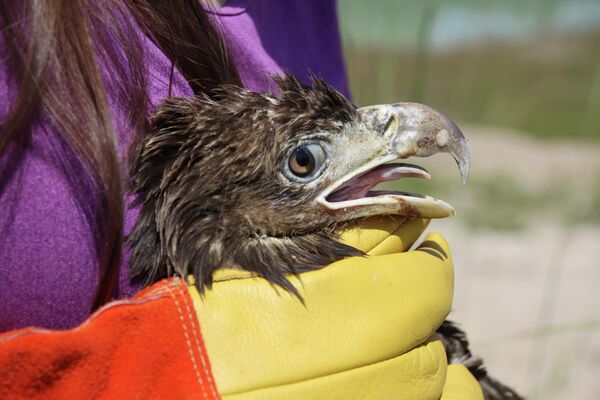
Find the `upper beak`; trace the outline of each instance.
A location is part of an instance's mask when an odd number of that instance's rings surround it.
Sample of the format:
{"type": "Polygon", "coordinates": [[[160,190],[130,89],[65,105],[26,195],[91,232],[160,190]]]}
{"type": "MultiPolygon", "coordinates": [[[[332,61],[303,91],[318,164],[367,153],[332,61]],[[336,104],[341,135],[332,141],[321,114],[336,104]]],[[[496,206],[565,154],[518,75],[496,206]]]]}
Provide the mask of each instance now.
{"type": "Polygon", "coordinates": [[[376,130],[389,139],[389,153],[399,158],[407,158],[412,156],[425,157],[442,152],[450,153],[457,162],[463,185],[467,182],[470,168],[469,153],[467,141],[463,134],[453,121],[441,113],[425,105],[414,103],[395,103],[397,104],[363,107],[358,110],[365,124],[376,130]]]}
{"type": "Polygon", "coordinates": [[[379,183],[407,177],[414,177],[429,179],[430,175],[422,168],[407,164],[386,164],[396,159],[403,159],[414,156],[425,157],[441,152],[450,153],[457,163],[463,184],[466,184],[469,173],[469,152],[466,139],[458,127],[446,116],[424,105],[413,103],[398,103],[394,104],[363,107],[358,110],[366,129],[382,137],[383,146],[375,159],[370,159],[345,175],[322,192],[316,200],[320,205],[331,212],[346,213],[351,219],[381,214],[395,214],[428,218],[443,218],[454,214],[454,209],[448,203],[428,196],[401,192],[384,192],[369,190],[379,183]]]}

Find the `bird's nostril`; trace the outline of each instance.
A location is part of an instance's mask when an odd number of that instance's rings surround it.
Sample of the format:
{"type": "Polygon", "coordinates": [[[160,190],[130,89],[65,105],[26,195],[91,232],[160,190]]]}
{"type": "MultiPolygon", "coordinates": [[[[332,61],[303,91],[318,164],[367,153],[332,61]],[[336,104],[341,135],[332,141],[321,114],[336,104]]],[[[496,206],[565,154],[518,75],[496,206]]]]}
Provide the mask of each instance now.
{"type": "Polygon", "coordinates": [[[391,127],[394,122],[395,122],[396,118],[394,114],[390,114],[388,118],[380,132],[383,135],[385,135],[391,127]]]}
{"type": "Polygon", "coordinates": [[[396,115],[388,109],[388,106],[374,106],[372,107],[366,107],[362,112],[362,119],[367,125],[369,129],[381,135],[385,135],[392,126],[396,119],[396,115]]]}

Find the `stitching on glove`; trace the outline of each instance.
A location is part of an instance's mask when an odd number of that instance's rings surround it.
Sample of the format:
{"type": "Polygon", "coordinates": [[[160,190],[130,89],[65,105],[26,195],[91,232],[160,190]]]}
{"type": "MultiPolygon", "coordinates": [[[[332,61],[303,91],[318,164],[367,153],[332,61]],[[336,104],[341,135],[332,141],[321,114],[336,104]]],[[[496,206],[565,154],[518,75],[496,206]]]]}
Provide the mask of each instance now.
{"type": "MultiPolygon", "coordinates": [[[[165,288],[169,293],[174,302],[179,315],[179,318],[181,322],[186,343],[188,347],[189,354],[194,370],[197,380],[201,388],[203,386],[202,381],[198,367],[190,340],[187,330],[187,325],[185,320],[179,303],[177,297],[173,291],[169,286],[165,288]]],[[[208,397],[206,391],[202,390],[203,397],[208,400],[208,397]]]]}
{"type": "Polygon", "coordinates": [[[182,280],[178,286],[178,289],[183,299],[183,302],[186,308],[188,319],[191,326],[190,327],[194,337],[200,357],[201,363],[213,395],[216,400],[220,397],[216,391],[216,383],[213,381],[209,360],[205,358],[206,354],[201,337],[201,333],[199,329],[199,324],[193,322],[197,322],[192,313],[193,306],[189,304],[191,300],[184,282],[182,280]]]}
{"type": "MultiPolygon", "coordinates": [[[[145,297],[166,295],[173,299],[179,315],[182,325],[191,360],[195,370],[196,377],[201,386],[206,382],[209,384],[211,392],[211,399],[219,399],[220,397],[216,389],[216,384],[213,380],[209,362],[206,358],[206,353],[199,326],[192,314],[193,305],[190,308],[190,300],[187,294],[187,288],[185,282],[178,278],[172,278],[167,281],[155,285],[143,295],[145,297]],[[202,375],[197,367],[195,348],[198,352],[204,375],[202,375]],[[196,347],[194,347],[189,339],[187,332],[188,327],[191,330],[196,347]],[[184,314],[177,298],[182,297],[187,313],[184,314]],[[187,321],[183,319],[187,315],[187,321]]],[[[204,398],[208,399],[207,394],[203,389],[202,393],[204,398]]]]}

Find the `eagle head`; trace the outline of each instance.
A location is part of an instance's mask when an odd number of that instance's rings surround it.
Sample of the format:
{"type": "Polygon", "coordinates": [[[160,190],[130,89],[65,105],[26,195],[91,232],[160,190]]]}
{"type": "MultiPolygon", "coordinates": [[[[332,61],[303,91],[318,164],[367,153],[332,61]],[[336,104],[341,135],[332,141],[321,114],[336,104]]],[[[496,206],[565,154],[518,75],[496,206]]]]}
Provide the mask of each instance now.
{"type": "Polygon", "coordinates": [[[128,240],[133,248],[131,267],[133,275],[150,283],[168,276],[193,274],[200,290],[211,285],[214,271],[225,266],[247,270],[289,290],[294,290],[286,276],[321,267],[341,258],[362,253],[337,241],[336,230],[371,215],[396,214],[408,217],[439,218],[452,215],[454,211],[446,202],[424,195],[372,190],[379,183],[407,177],[429,178],[428,172],[421,167],[395,161],[413,156],[423,157],[446,151],[456,159],[464,182],[468,174],[469,160],[465,138],[453,122],[438,112],[420,104],[404,103],[357,108],[335,89],[316,78],[310,88],[288,74],[275,79],[279,89],[279,95],[255,93],[236,86],[224,86],[211,96],[199,96],[191,99],[171,98],[161,105],[153,117],[152,131],[139,146],[132,168],[132,186],[141,207],[140,216],[128,240]]]}

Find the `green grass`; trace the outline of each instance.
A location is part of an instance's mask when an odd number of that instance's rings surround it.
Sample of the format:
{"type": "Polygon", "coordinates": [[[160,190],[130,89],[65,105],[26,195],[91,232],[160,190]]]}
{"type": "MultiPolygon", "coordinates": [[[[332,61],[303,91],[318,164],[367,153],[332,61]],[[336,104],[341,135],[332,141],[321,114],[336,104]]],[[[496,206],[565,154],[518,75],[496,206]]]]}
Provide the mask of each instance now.
{"type": "Polygon", "coordinates": [[[506,126],[542,138],[564,137],[593,140],[600,140],[600,30],[598,33],[567,37],[540,37],[525,43],[498,43],[444,53],[423,53],[423,49],[417,50],[399,50],[351,47],[345,49],[351,87],[355,102],[359,105],[401,101],[416,101],[425,103],[439,109],[458,121],[506,126]]]}

